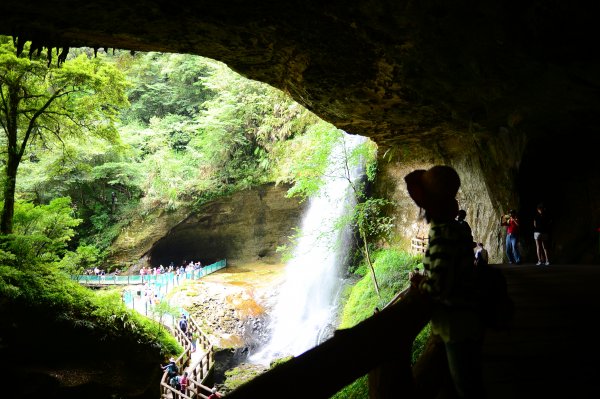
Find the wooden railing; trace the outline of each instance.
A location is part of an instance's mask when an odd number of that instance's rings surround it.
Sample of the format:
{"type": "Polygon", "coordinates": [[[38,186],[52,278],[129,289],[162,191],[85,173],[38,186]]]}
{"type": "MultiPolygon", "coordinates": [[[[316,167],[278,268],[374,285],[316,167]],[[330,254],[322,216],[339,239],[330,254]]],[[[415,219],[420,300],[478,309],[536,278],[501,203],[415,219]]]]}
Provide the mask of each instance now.
{"type": "Polygon", "coordinates": [[[193,335],[195,332],[198,336],[198,341],[196,345],[196,350],[202,350],[204,353],[195,363],[191,364],[193,347],[188,335],[181,330],[178,325],[172,327],[173,335],[184,348],[184,352],[176,359],[176,363],[181,370],[188,371],[188,378],[189,382],[186,391],[182,392],[172,387],[169,383],[167,372],[163,373],[160,383],[160,397],[163,399],[194,399],[198,398],[207,399],[211,392],[211,388],[203,384],[203,383],[208,376],[214,364],[214,356],[213,347],[208,338],[200,328],[194,319],[190,315],[188,323],[188,331],[193,335]]]}
{"type": "MultiPolygon", "coordinates": [[[[304,353],[256,377],[227,395],[227,399],[307,399],[328,399],[340,389],[362,376],[369,375],[370,398],[377,399],[397,398],[408,399],[434,399],[441,392],[439,382],[430,377],[449,373],[445,362],[443,346],[431,336],[418,362],[412,366],[412,348],[415,338],[431,318],[431,302],[416,289],[409,287],[396,295],[383,309],[354,327],[337,331],[331,339],[304,353]],[[307,390],[306,381],[313,381],[316,388],[307,390]]],[[[207,353],[193,366],[188,390],[182,393],[169,386],[166,373],[161,380],[161,399],[207,399],[211,389],[201,383],[214,363],[212,347],[208,339],[202,333],[200,343],[207,353]]],[[[186,353],[191,349],[191,342],[177,327],[175,335],[187,350],[177,360],[177,364],[189,357],[186,353]]],[[[200,335],[201,331],[194,320],[190,318],[190,326],[200,335]]]]}
{"type": "Polygon", "coordinates": [[[369,374],[369,384],[372,398],[396,398],[409,399],[419,397],[416,393],[419,380],[413,373],[412,358],[412,347],[414,340],[430,319],[431,313],[431,303],[417,289],[410,289],[397,296],[396,301],[354,327],[337,331],[331,339],[304,353],[258,376],[227,395],[228,399],[282,398],[291,399],[328,399],[340,389],[362,376],[369,374]],[[306,381],[313,381],[314,389],[307,387],[306,381]]]}
{"type": "Polygon", "coordinates": [[[413,254],[425,254],[427,248],[428,242],[428,237],[421,237],[417,236],[411,239],[411,250],[413,254]]]}

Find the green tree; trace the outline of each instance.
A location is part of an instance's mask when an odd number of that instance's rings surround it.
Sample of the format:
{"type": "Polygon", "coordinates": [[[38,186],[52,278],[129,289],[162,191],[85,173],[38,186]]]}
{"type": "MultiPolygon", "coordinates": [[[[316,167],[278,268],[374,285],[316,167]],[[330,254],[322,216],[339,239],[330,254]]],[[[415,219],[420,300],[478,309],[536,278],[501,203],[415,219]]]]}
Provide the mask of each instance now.
{"type": "Polygon", "coordinates": [[[2,248],[15,256],[11,265],[20,267],[31,266],[40,262],[56,262],[63,256],[66,251],[68,243],[75,234],[75,227],[80,224],[81,220],[73,217],[70,198],[56,198],[46,205],[37,206],[31,203],[16,201],[14,216],[14,232],[6,237],[2,244],[2,248]]]}
{"type": "Polygon", "coordinates": [[[174,210],[191,202],[200,204],[211,198],[273,180],[275,166],[278,162],[271,152],[277,144],[304,133],[308,126],[317,122],[316,116],[293,101],[284,93],[265,84],[245,79],[220,62],[197,56],[154,53],[146,53],[131,57],[122,53],[113,59],[133,83],[128,93],[131,107],[122,114],[122,120],[127,124],[120,129],[121,136],[134,152],[132,158],[139,162],[144,173],[140,187],[143,192],[140,205],[149,212],[158,209],[174,210]]]}
{"type": "Polygon", "coordinates": [[[293,102],[282,92],[267,85],[246,79],[234,73],[222,63],[214,61],[209,63],[214,70],[209,76],[202,78],[205,86],[219,94],[202,105],[205,109],[198,113],[197,121],[200,134],[190,141],[189,147],[203,155],[200,165],[213,179],[215,184],[234,185],[242,189],[272,179],[273,159],[270,155],[276,143],[283,142],[304,133],[310,125],[318,122],[317,118],[304,108],[293,102]]]}
{"type": "Polygon", "coordinates": [[[366,141],[365,143],[357,147],[351,152],[345,154],[345,176],[353,191],[357,204],[352,213],[341,223],[350,223],[358,233],[360,238],[359,247],[369,268],[377,295],[380,296],[380,289],[373,264],[371,253],[371,246],[379,239],[387,239],[392,234],[394,223],[394,218],[384,214],[384,209],[392,204],[390,200],[374,197],[369,194],[364,181],[353,181],[350,177],[349,168],[361,162],[365,162],[367,182],[371,182],[375,180],[377,165],[377,146],[371,141],[366,141]]]}
{"type": "Polygon", "coordinates": [[[79,245],[93,245],[100,251],[98,262],[108,255],[108,248],[130,219],[132,214],[139,214],[139,202],[143,192],[141,185],[145,175],[145,170],[135,159],[135,152],[124,143],[111,143],[101,138],[88,136],[72,137],[67,141],[54,144],[35,142],[30,145],[29,153],[20,164],[16,198],[38,204],[45,204],[57,197],[70,197],[75,215],[84,221],[77,227],[77,234],[69,244],[69,249],[73,250],[79,245]],[[33,162],[31,154],[36,154],[33,162]]]}
{"type": "Polygon", "coordinates": [[[361,200],[344,223],[351,223],[358,233],[360,238],[359,247],[369,268],[374,285],[376,293],[380,295],[380,289],[373,264],[371,253],[371,244],[378,239],[382,237],[386,237],[392,233],[394,218],[382,214],[384,207],[390,205],[390,201],[380,198],[365,197],[362,193],[362,189],[354,186],[353,189],[356,196],[361,200]]]}
{"type": "Polygon", "coordinates": [[[67,60],[58,67],[34,56],[30,58],[18,56],[12,40],[7,37],[0,37],[0,124],[5,136],[6,159],[5,163],[4,202],[0,223],[0,234],[10,234],[13,229],[15,194],[18,168],[28,147],[33,140],[62,142],[72,136],[90,134],[110,140],[117,140],[118,136],[114,123],[119,113],[119,108],[128,105],[125,95],[126,83],[122,74],[114,67],[98,58],[90,58],[83,53],[67,60]]]}
{"type": "Polygon", "coordinates": [[[140,121],[147,125],[152,118],[162,118],[168,115],[178,115],[192,119],[201,109],[204,102],[217,94],[206,87],[203,81],[203,77],[211,75],[213,71],[209,60],[202,57],[182,54],[165,54],[156,52],[140,53],[131,58],[129,53],[122,52],[116,56],[116,65],[127,74],[128,80],[132,83],[127,93],[132,106],[123,112],[122,119],[129,121],[140,121]]]}
{"type": "Polygon", "coordinates": [[[59,262],[59,268],[72,275],[79,275],[83,274],[85,270],[95,267],[100,257],[99,251],[95,246],[89,245],[79,245],[75,252],[67,252],[59,262]]]}

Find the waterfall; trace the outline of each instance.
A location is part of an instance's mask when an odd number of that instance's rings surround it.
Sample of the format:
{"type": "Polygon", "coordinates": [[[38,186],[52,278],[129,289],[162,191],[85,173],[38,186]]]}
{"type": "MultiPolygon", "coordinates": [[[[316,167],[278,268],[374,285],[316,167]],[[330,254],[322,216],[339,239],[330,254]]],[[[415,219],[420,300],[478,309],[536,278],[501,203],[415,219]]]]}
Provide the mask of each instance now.
{"type": "Polygon", "coordinates": [[[343,269],[347,262],[348,250],[351,244],[352,234],[351,228],[340,229],[335,227],[335,223],[344,215],[351,211],[355,205],[355,198],[347,178],[356,182],[364,176],[364,163],[346,171],[347,154],[367,139],[361,136],[355,136],[344,133],[343,138],[331,151],[324,184],[318,194],[310,198],[308,206],[302,221],[299,238],[291,259],[285,266],[285,279],[276,300],[269,327],[270,338],[266,345],[249,358],[250,362],[268,365],[271,360],[290,355],[296,356],[312,348],[330,337],[335,329],[338,301],[343,282],[343,269]]]}

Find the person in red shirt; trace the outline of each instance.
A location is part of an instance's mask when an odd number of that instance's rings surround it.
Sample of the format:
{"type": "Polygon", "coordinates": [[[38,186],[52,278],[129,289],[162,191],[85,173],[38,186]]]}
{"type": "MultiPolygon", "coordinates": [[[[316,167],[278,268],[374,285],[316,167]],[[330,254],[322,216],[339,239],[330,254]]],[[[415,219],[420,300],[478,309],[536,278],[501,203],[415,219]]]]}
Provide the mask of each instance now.
{"type": "Polygon", "coordinates": [[[506,244],[506,252],[508,259],[509,263],[513,264],[521,264],[521,256],[518,248],[519,232],[519,221],[516,210],[510,210],[508,215],[503,215],[502,218],[501,225],[507,227],[506,244]]]}
{"type": "Polygon", "coordinates": [[[189,372],[185,371],[180,379],[181,392],[185,394],[187,394],[187,388],[189,384],[188,373],[189,372]]]}

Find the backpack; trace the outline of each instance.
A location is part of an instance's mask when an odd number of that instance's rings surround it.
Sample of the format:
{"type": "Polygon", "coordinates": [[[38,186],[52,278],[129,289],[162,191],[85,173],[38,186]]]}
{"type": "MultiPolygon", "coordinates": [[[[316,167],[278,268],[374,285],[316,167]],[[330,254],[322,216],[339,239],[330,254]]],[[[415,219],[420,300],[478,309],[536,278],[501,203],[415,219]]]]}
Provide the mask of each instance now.
{"type": "Polygon", "coordinates": [[[181,388],[180,383],[179,376],[175,376],[170,379],[170,383],[171,387],[176,388],[174,389],[180,390],[181,388]]]}
{"type": "Polygon", "coordinates": [[[515,308],[514,303],[508,294],[506,280],[501,270],[491,266],[487,265],[475,267],[475,273],[476,293],[479,311],[484,325],[487,328],[500,331],[509,329],[514,318],[515,308]]]}
{"type": "Polygon", "coordinates": [[[184,332],[186,332],[187,328],[187,321],[185,319],[181,319],[183,320],[180,320],[179,325],[180,329],[184,332]]]}
{"type": "Polygon", "coordinates": [[[173,364],[170,365],[168,369],[168,374],[170,377],[175,376],[179,373],[179,370],[177,365],[173,363],[173,364]]]}

